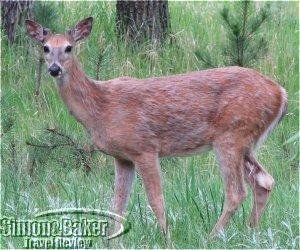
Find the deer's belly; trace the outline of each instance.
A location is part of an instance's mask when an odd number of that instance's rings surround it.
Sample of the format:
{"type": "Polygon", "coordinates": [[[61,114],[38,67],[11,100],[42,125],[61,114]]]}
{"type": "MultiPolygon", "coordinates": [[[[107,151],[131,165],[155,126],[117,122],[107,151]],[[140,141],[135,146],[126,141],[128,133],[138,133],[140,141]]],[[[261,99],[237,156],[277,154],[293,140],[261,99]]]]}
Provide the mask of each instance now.
{"type": "Polygon", "coordinates": [[[186,156],[200,154],[207,151],[211,150],[212,146],[208,144],[206,144],[202,145],[193,147],[188,147],[172,149],[172,148],[167,149],[163,149],[160,153],[160,157],[173,156],[186,156]]]}

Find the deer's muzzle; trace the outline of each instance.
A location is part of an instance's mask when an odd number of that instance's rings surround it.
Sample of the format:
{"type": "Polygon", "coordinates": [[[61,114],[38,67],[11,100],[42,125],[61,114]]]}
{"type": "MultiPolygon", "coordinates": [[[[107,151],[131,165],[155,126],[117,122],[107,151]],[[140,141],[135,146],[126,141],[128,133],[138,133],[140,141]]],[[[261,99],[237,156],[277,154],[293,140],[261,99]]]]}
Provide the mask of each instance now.
{"type": "Polygon", "coordinates": [[[49,69],[49,72],[52,76],[56,77],[61,74],[62,71],[60,67],[55,63],[51,65],[49,69]]]}

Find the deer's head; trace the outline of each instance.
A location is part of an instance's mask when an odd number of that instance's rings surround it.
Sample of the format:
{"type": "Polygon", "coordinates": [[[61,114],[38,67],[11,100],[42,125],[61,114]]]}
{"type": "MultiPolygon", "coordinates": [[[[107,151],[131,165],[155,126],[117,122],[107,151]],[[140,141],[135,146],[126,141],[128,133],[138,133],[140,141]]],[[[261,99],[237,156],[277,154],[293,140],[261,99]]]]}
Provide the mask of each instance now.
{"type": "Polygon", "coordinates": [[[73,55],[73,47],[75,46],[76,42],[85,38],[90,34],[92,27],[93,18],[89,17],[79,22],[74,28],[70,29],[67,33],[63,34],[54,34],[47,28],[45,28],[36,22],[29,20],[25,21],[28,33],[30,37],[39,42],[43,45],[44,54],[45,60],[48,66],[49,73],[55,77],[59,77],[67,72],[66,67],[67,63],[72,59],[73,55]]]}

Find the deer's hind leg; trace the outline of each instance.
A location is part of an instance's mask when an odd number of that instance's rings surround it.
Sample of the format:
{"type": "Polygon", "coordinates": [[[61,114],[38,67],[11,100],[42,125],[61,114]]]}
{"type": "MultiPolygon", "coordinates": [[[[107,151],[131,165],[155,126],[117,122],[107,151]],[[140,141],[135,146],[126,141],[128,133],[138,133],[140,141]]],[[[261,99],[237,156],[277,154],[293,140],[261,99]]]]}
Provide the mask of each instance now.
{"type": "Polygon", "coordinates": [[[274,180],[272,176],[259,164],[251,153],[245,156],[245,164],[244,168],[245,174],[245,179],[251,188],[253,193],[253,206],[249,222],[250,227],[257,227],[262,213],[266,205],[268,198],[269,197],[274,184],[274,180]]]}
{"type": "Polygon", "coordinates": [[[217,233],[223,229],[229,221],[231,217],[244,200],[246,196],[246,191],[244,183],[244,147],[239,143],[229,136],[221,138],[213,144],[214,150],[218,159],[224,183],[225,193],[225,200],[222,213],[215,226],[211,233],[211,237],[217,233]]]}

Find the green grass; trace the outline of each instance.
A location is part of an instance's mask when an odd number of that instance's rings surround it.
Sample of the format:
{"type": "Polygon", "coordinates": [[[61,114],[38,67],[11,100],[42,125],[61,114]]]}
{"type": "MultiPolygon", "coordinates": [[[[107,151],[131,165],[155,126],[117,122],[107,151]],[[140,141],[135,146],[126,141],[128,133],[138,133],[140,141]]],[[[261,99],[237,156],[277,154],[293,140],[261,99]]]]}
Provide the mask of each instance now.
{"type": "MultiPolygon", "coordinates": [[[[259,231],[252,231],[246,225],[251,208],[251,194],[236,213],[224,235],[211,241],[208,240],[208,235],[221,212],[223,197],[223,188],[217,164],[212,153],[186,158],[168,158],[161,161],[168,218],[170,225],[172,247],[180,248],[299,248],[299,199],[298,140],[284,143],[298,132],[299,58],[298,60],[299,39],[298,2],[271,2],[272,19],[265,24],[261,32],[269,42],[269,50],[266,57],[251,66],[280,82],[289,94],[289,106],[288,113],[260,150],[258,157],[260,161],[274,177],[276,184],[261,222],[259,231]]],[[[48,155],[43,152],[33,150],[25,141],[34,139],[44,141],[48,138],[45,129],[49,127],[57,127],[82,144],[91,142],[82,126],[71,117],[58,95],[55,81],[47,74],[45,69],[43,73],[41,94],[37,101],[34,96],[37,57],[35,51],[37,46],[25,36],[24,28],[19,28],[18,33],[18,42],[13,45],[7,45],[6,38],[2,36],[1,65],[2,96],[1,101],[2,134],[1,161],[1,208],[2,216],[13,216],[17,218],[31,218],[36,212],[65,207],[82,207],[102,209],[108,209],[113,193],[114,168],[112,158],[98,153],[92,157],[92,170],[87,176],[81,167],[76,167],[76,160],[69,148],[58,148],[48,155]],[[39,159],[33,169],[31,160],[35,157],[39,159]]],[[[200,48],[209,50],[216,62],[220,62],[221,53],[219,45],[223,43],[225,34],[219,15],[220,10],[225,3],[231,8],[234,3],[210,2],[170,2],[171,25],[177,41],[176,45],[167,44],[162,48],[156,50],[149,44],[133,51],[117,43],[114,30],[115,10],[115,2],[62,2],[53,4],[58,13],[57,31],[63,31],[75,24],[79,20],[90,15],[94,16],[95,21],[91,37],[78,47],[78,56],[89,77],[95,77],[96,73],[95,67],[96,55],[100,44],[104,50],[104,57],[101,66],[100,78],[104,80],[123,75],[128,75],[140,78],[201,70],[202,66],[194,55],[194,50],[200,48]],[[99,42],[100,34],[103,39],[99,42]]],[[[115,247],[136,248],[162,248],[166,246],[158,228],[158,224],[147,202],[139,176],[135,181],[128,209],[128,219],[132,224],[132,230],[115,243],[115,247]]],[[[1,237],[1,248],[18,248],[21,239],[1,237]]]]}

